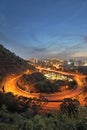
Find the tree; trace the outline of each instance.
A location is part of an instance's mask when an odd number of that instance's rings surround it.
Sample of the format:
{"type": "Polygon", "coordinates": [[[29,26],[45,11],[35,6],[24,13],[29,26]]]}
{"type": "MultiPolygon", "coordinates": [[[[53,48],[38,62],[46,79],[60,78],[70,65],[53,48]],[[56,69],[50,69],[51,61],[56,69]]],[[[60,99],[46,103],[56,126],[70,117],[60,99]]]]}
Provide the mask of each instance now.
{"type": "Polygon", "coordinates": [[[75,118],[78,114],[79,110],[79,106],[80,104],[78,100],[77,99],[73,99],[73,100],[70,98],[65,98],[63,102],[60,106],[61,113],[62,112],[68,114],[69,116],[73,115],[75,118]]]}
{"type": "Polygon", "coordinates": [[[34,118],[33,122],[34,124],[34,130],[45,130],[45,124],[44,120],[40,115],[36,115],[34,118]]]}
{"type": "Polygon", "coordinates": [[[33,130],[33,128],[34,124],[33,124],[32,120],[30,120],[26,122],[24,129],[27,130],[33,130]]]}

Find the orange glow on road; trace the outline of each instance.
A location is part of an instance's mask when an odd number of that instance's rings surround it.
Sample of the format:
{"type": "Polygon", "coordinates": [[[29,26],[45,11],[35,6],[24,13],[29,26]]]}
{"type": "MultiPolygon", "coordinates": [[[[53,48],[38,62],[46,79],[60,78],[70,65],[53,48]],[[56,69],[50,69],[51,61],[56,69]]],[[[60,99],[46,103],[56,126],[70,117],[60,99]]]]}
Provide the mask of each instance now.
{"type": "MultiPolygon", "coordinates": [[[[79,75],[71,73],[58,71],[52,70],[50,70],[49,71],[62,74],[68,76],[72,76],[72,78],[76,81],[78,86],[77,87],[77,88],[70,90],[66,90],[62,92],[57,92],[53,94],[48,94],[44,93],[43,96],[44,96],[49,100],[63,100],[65,98],[75,98],[79,99],[79,100],[82,106],[84,104],[83,97],[81,100],[80,95],[81,94],[84,86],[82,80],[83,79],[87,76],[83,75],[79,75]]],[[[34,97],[39,98],[40,94],[41,93],[29,93],[24,91],[19,88],[18,88],[17,84],[16,84],[18,80],[22,75],[18,75],[20,76],[16,76],[7,80],[5,84],[5,92],[12,92],[16,95],[20,95],[25,97],[32,98],[34,97]]],[[[47,102],[49,103],[45,105],[44,108],[45,109],[58,109],[60,105],[60,102],[47,102]]],[[[48,71],[47,69],[43,69],[47,71],[48,71]]],[[[41,67],[40,70],[42,69],[41,67]]]]}

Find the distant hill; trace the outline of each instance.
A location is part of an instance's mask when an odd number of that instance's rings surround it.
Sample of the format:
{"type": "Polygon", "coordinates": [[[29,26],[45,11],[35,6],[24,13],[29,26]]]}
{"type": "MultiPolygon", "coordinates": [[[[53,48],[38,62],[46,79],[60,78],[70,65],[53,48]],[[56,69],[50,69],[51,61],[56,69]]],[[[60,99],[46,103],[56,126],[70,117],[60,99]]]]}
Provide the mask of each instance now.
{"type": "Polygon", "coordinates": [[[13,53],[7,49],[5,48],[4,47],[4,46],[0,44],[0,80],[2,80],[4,76],[8,75],[9,74],[17,74],[23,72],[24,70],[29,69],[31,71],[35,70],[35,68],[31,65],[28,64],[27,61],[24,60],[18,56],[17,56],[13,53]]]}

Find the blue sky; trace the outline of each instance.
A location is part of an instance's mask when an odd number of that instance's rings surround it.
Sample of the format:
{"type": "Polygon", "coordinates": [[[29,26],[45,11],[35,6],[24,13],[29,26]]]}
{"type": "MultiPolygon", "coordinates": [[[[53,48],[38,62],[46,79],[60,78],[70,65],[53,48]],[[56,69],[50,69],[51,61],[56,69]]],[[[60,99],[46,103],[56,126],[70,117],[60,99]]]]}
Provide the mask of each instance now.
{"type": "Polygon", "coordinates": [[[87,0],[0,0],[0,43],[2,44],[9,49],[25,59],[27,59],[31,57],[46,58],[50,57],[65,58],[70,58],[83,57],[87,58],[87,0]]]}

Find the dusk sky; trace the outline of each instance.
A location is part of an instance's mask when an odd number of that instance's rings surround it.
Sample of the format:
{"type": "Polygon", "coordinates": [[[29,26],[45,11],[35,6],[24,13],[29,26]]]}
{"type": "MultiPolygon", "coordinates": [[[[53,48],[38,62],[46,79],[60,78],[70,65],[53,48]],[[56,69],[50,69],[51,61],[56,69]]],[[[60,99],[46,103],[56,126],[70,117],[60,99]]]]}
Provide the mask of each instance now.
{"type": "Polygon", "coordinates": [[[4,45],[5,47],[9,49],[17,55],[25,59],[28,59],[32,57],[41,58],[55,57],[58,58],[74,58],[79,57],[87,58],[87,0],[0,0],[0,44],[4,45]]]}

